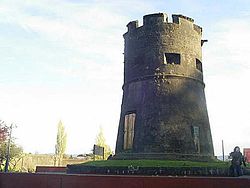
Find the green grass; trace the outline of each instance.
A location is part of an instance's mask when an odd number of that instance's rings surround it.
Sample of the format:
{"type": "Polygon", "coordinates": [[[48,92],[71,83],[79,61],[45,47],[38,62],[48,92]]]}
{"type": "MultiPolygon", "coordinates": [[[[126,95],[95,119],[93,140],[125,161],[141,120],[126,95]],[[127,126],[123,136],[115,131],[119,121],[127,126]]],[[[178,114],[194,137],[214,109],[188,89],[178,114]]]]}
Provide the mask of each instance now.
{"type": "Polygon", "coordinates": [[[101,160],[99,161],[92,161],[81,164],[81,165],[86,166],[106,167],[126,167],[131,165],[135,167],[139,166],[140,167],[209,167],[222,168],[226,168],[230,166],[230,163],[228,162],[214,161],[216,162],[202,162],[184,161],[180,161],[160,160],[101,160]]]}
{"type": "Polygon", "coordinates": [[[247,163],[246,166],[248,168],[250,168],[250,163],[247,163]]]}

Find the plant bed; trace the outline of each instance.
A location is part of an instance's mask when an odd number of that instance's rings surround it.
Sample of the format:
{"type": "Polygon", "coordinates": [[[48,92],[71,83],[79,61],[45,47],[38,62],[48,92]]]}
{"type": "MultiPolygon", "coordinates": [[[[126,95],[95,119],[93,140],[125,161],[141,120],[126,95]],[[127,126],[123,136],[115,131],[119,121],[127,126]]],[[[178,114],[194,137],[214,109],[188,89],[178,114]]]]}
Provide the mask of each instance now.
{"type": "Polygon", "coordinates": [[[118,167],[116,166],[122,167],[126,167],[132,165],[132,166],[147,167],[216,167],[220,168],[229,167],[231,163],[227,162],[216,161],[206,162],[184,161],[164,160],[99,160],[97,161],[90,161],[85,163],[79,164],[77,165],[87,166],[91,166],[102,167],[106,166],[113,167],[118,167]]]}
{"type": "Polygon", "coordinates": [[[157,160],[109,160],[105,161],[91,161],[86,163],[75,165],[67,165],[67,173],[76,174],[107,174],[128,175],[160,175],[183,176],[229,176],[229,169],[230,163],[228,162],[215,161],[205,162],[183,161],[158,160],[157,160]]]}

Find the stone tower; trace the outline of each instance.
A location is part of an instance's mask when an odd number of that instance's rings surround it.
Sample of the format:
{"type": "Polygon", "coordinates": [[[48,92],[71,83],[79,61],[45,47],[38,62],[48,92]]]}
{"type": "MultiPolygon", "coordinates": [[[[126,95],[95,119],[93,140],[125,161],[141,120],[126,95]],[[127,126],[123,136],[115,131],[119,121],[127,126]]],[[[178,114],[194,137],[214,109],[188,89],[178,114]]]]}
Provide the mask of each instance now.
{"type": "Polygon", "coordinates": [[[162,13],[143,16],[143,26],[138,27],[138,21],[133,21],[127,24],[128,30],[124,35],[125,42],[124,59],[124,76],[123,95],[118,133],[116,147],[116,152],[115,159],[184,159],[205,160],[213,158],[214,154],[211,134],[206,104],[204,89],[202,62],[202,28],[195,24],[193,19],[182,15],[172,15],[172,23],[168,22],[167,14],[162,13]]]}

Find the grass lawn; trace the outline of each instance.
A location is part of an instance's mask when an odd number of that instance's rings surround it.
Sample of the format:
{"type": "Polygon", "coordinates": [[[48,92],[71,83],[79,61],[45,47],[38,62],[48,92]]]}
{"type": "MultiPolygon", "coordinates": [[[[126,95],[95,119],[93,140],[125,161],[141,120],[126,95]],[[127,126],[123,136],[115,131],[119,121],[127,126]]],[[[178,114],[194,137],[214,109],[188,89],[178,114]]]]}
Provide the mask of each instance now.
{"type": "Polygon", "coordinates": [[[245,165],[248,167],[246,168],[250,168],[250,163],[249,163],[245,165]]]}
{"type": "Polygon", "coordinates": [[[81,165],[85,166],[108,167],[126,167],[131,165],[135,167],[139,166],[140,167],[207,167],[224,168],[228,168],[230,165],[230,163],[228,162],[215,161],[213,162],[202,162],[184,161],[180,161],[162,160],[101,160],[97,161],[91,161],[81,164],[81,165]]]}

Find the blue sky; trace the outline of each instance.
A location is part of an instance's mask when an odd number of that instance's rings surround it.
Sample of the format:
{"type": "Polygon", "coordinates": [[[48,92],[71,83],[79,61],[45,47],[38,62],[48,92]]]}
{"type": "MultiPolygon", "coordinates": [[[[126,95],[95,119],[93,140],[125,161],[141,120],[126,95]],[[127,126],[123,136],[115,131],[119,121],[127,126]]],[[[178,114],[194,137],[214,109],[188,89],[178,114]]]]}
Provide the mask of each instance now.
{"type": "Polygon", "coordinates": [[[210,41],[203,46],[203,57],[204,75],[208,108],[216,155],[220,155],[220,143],[223,138],[227,154],[236,145],[243,147],[250,147],[249,113],[250,109],[249,95],[250,67],[249,63],[250,55],[250,8],[249,1],[245,0],[233,1],[198,0],[162,1],[134,1],[130,0],[124,1],[46,0],[36,0],[32,1],[24,0],[0,0],[0,118],[10,123],[15,122],[18,127],[14,131],[17,142],[21,144],[27,152],[53,153],[55,144],[57,123],[62,120],[68,133],[68,153],[82,153],[90,151],[95,140],[99,127],[103,127],[108,142],[114,150],[118,125],[122,93],[123,65],[123,35],[126,31],[126,25],[129,21],[138,20],[141,24],[143,15],[151,13],[162,12],[167,13],[170,19],[173,13],[182,14],[193,18],[197,24],[203,27],[203,38],[210,41]]]}

